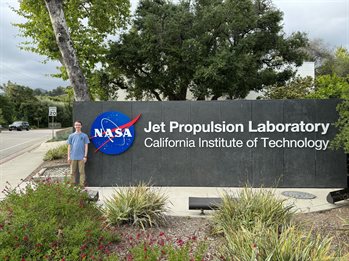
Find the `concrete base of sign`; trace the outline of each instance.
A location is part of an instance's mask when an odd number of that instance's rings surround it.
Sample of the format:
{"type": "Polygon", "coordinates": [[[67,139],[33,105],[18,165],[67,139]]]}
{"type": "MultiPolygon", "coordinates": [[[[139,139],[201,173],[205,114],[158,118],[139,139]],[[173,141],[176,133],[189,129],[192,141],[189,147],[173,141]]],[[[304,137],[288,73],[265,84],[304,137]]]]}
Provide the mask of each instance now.
{"type": "MultiPolygon", "coordinates": [[[[167,214],[174,216],[181,216],[202,217],[199,211],[189,210],[188,206],[189,204],[189,197],[221,197],[224,192],[228,192],[230,194],[235,195],[240,192],[243,188],[199,187],[156,187],[154,188],[159,189],[167,195],[169,199],[168,208],[169,210],[167,214]]],[[[274,191],[276,198],[285,199],[285,204],[293,205],[296,212],[312,212],[325,210],[349,204],[349,201],[342,201],[336,204],[327,203],[326,196],[335,189],[330,188],[322,189],[308,189],[310,188],[300,189],[289,188],[281,189],[272,189],[270,190],[274,191]],[[302,191],[313,194],[316,198],[307,200],[301,199],[296,199],[282,196],[281,192],[286,191],[302,191]]],[[[112,196],[117,188],[109,187],[90,187],[89,189],[95,190],[99,192],[99,202],[102,206],[106,200],[112,196]]],[[[209,216],[212,212],[212,210],[208,210],[204,212],[209,216]]],[[[257,188],[253,190],[258,190],[261,188],[257,188]]]]}

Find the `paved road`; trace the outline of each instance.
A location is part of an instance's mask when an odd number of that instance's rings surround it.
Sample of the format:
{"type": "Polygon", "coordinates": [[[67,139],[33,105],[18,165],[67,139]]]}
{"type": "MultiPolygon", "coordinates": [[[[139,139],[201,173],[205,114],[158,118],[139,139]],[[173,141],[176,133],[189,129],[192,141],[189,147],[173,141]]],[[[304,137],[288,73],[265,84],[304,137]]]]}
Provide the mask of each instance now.
{"type": "Polygon", "coordinates": [[[39,130],[19,131],[13,131],[3,130],[0,134],[0,164],[19,155],[36,147],[45,141],[52,137],[52,130],[47,129],[43,130],[39,130]]]}

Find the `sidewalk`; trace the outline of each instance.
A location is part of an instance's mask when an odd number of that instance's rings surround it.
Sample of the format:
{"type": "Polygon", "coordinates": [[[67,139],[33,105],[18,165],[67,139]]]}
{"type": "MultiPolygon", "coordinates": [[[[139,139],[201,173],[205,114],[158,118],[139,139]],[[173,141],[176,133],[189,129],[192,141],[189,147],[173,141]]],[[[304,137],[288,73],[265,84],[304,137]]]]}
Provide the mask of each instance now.
{"type": "Polygon", "coordinates": [[[0,200],[6,196],[2,193],[1,194],[8,182],[12,188],[14,188],[22,183],[22,180],[29,176],[31,173],[43,163],[43,158],[46,152],[50,149],[58,146],[65,143],[65,141],[61,142],[53,142],[43,143],[39,146],[15,158],[0,165],[0,200]]]}
{"type": "MultiPolygon", "coordinates": [[[[1,165],[0,166],[0,190],[2,191],[6,187],[6,182],[10,183],[12,188],[22,184],[22,180],[31,174],[43,161],[43,157],[48,150],[65,143],[65,141],[60,142],[42,143],[40,146],[13,159],[1,165]]],[[[220,197],[224,191],[226,191],[233,195],[239,192],[242,188],[203,187],[160,187],[161,191],[167,195],[171,204],[168,205],[170,210],[168,214],[176,216],[184,216],[203,217],[200,214],[200,210],[188,210],[188,201],[189,197],[220,197]]],[[[282,199],[287,199],[287,204],[293,204],[297,212],[308,212],[319,211],[338,207],[347,204],[349,204],[348,201],[342,201],[335,204],[331,204],[326,201],[326,197],[329,192],[338,190],[334,188],[327,189],[291,188],[284,188],[280,189],[274,189],[276,196],[282,199]],[[298,199],[287,197],[280,194],[285,191],[291,191],[306,192],[317,196],[313,199],[298,199]]],[[[101,204],[114,193],[114,188],[108,187],[90,187],[89,189],[98,191],[101,204]]],[[[5,194],[1,193],[0,195],[0,199],[4,198],[5,194]]],[[[205,211],[208,215],[211,211],[205,211]]]]}

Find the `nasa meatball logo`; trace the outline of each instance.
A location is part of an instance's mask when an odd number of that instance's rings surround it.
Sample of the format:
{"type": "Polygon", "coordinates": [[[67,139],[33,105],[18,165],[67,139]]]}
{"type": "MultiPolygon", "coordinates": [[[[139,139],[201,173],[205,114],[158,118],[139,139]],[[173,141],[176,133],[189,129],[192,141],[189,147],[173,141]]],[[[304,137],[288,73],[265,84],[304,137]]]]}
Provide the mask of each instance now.
{"type": "Polygon", "coordinates": [[[90,132],[90,138],[92,142],[96,148],[95,152],[100,151],[103,153],[111,155],[116,155],[120,154],[124,152],[131,147],[135,137],[135,130],[134,125],[138,120],[142,114],[140,114],[132,120],[125,115],[119,112],[113,111],[109,111],[101,114],[95,119],[91,127],[90,132]]]}

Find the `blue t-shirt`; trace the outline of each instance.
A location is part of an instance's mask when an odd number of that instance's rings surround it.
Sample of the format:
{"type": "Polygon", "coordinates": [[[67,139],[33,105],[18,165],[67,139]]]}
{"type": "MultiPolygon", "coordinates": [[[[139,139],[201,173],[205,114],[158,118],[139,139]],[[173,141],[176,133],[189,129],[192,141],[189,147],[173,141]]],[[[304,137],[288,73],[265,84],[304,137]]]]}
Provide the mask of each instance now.
{"type": "Polygon", "coordinates": [[[70,144],[70,159],[73,160],[81,160],[84,158],[85,154],[85,144],[91,143],[90,142],[88,136],[84,133],[79,133],[75,132],[75,133],[70,134],[67,141],[67,144],[70,144]]]}

